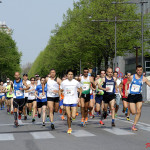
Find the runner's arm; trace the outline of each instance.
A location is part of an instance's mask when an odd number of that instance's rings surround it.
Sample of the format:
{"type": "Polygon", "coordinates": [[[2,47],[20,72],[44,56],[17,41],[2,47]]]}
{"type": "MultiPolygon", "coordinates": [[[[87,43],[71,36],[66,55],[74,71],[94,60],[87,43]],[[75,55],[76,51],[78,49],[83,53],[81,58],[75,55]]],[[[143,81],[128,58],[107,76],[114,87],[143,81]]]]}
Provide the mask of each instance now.
{"type": "Polygon", "coordinates": [[[131,83],[133,76],[131,76],[128,80],[125,85],[125,94],[126,98],[128,95],[127,88],[129,83],[130,84],[131,83]]]}
{"type": "Polygon", "coordinates": [[[96,86],[93,78],[91,76],[90,79],[91,84],[92,82],[92,87],[95,88],[96,88],[96,86]]]}
{"type": "Polygon", "coordinates": [[[142,78],[144,78],[144,82],[149,86],[150,86],[150,81],[147,81],[149,80],[145,77],[142,78]]]}
{"type": "Polygon", "coordinates": [[[103,80],[105,80],[104,77],[98,85],[98,88],[101,90],[106,91],[106,88],[103,88],[102,86],[105,81],[103,80]]]}
{"type": "Polygon", "coordinates": [[[24,81],[23,80],[23,84],[24,84],[26,88],[23,88],[23,90],[28,90],[30,88],[28,84],[24,81]]]}
{"type": "Polygon", "coordinates": [[[123,87],[123,83],[122,80],[119,86],[119,90],[121,95],[123,95],[122,89],[123,87]]]}

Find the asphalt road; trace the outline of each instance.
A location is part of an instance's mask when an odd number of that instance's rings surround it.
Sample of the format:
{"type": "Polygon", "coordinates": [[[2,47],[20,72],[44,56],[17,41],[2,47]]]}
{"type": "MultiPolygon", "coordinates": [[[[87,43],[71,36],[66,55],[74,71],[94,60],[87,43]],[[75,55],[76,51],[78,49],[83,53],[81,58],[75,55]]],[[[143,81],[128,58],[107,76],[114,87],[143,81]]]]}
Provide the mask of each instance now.
{"type": "Polygon", "coordinates": [[[81,116],[79,115],[74,122],[73,120],[72,127],[73,131],[71,135],[66,134],[67,128],[67,121],[61,121],[60,114],[55,114],[55,130],[51,131],[49,120],[44,128],[42,125],[41,119],[36,118],[36,123],[32,124],[31,121],[31,117],[28,117],[28,120],[26,121],[23,120],[19,121],[20,125],[18,128],[15,128],[13,124],[14,120],[12,115],[7,115],[6,110],[0,110],[0,150],[42,150],[69,150],[67,149],[74,150],[132,150],[150,150],[150,147],[147,147],[146,143],[150,143],[150,104],[145,104],[143,105],[141,118],[137,126],[139,130],[136,132],[131,131],[131,127],[133,122],[133,116],[131,116],[131,121],[127,121],[122,111],[122,104],[120,104],[120,109],[118,115],[116,119],[116,127],[112,128],[111,125],[111,121],[110,116],[104,120],[105,125],[103,126],[99,125],[99,116],[96,115],[94,119],[89,119],[88,124],[84,127],[80,127],[80,120],[81,116]]]}

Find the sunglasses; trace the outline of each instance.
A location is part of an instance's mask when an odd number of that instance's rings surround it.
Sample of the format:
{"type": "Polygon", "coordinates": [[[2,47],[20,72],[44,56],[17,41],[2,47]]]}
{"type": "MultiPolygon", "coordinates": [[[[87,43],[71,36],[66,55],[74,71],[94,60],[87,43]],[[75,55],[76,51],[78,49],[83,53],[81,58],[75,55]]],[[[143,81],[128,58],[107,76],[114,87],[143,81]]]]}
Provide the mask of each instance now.
{"type": "Polygon", "coordinates": [[[44,81],[46,80],[42,80],[40,81],[44,81]]]}
{"type": "Polygon", "coordinates": [[[34,81],[36,80],[32,80],[30,81],[34,81]]]}
{"type": "Polygon", "coordinates": [[[84,71],[84,73],[88,73],[88,71],[84,71]]]}

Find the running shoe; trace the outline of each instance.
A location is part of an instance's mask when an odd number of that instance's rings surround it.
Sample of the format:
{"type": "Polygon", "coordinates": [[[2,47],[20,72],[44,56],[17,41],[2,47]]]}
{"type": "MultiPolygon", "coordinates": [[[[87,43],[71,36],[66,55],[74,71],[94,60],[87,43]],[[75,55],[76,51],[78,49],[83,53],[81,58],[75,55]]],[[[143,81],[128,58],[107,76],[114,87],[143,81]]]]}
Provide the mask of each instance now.
{"type": "Polygon", "coordinates": [[[11,112],[8,112],[8,116],[10,113],[11,112]]]}
{"type": "Polygon", "coordinates": [[[51,128],[52,130],[55,129],[54,125],[55,124],[51,123],[51,128]]]}
{"type": "Polygon", "coordinates": [[[72,129],[70,127],[67,132],[69,134],[73,133],[72,132],[72,129]]]}
{"type": "Polygon", "coordinates": [[[103,121],[101,120],[100,119],[99,124],[104,125],[103,121]]]}
{"type": "Polygon", "coordinates": [[[65,118],[63,114],[61,117],[61,120],[65,120],[65,118]]]}
{"type": "Polygon", "coordinates": [[[35,122],[35,118],[34,119],[33,117],[32,122],[35,122]]]}
{"type": "Polygon", "coordinates": [[[130,118],[128,117],[125,119],[128,121],[130,121],[130,118]]]}
{"type": "Polygon", "coordinates": [[[38,118],[41,118],[41,114],[38,113],[38,118]]]}
{"type": "Polygon", "coordinates": [[[17,120],[16,119],[14,123],[15,127],[18,127],[19,125],[17,120]]]}
{"type": "Polygon", "coordinates": [[[13,115],[13,111],[11,111],[11,115],[13,115]]]}
{"type": "Polygon", "coordinates": [[[115,114],[115,118],[119,115],[115,114]]]}
{"type": "Polygon", "coordinates": [[[96,117],[93,115],[89,117],[91,118],[89,119],[92,119],[96,117]]]}
{"type": "Polygon", "coordinates": [[[76,116],[80,115],[78,114],[80,113],[76,112],[76,116]]]}
{"type": "Polygon", "coordinates": [[[45,122],[43,122],[42,126],[45,126],[45,122]]]}
{"type": "Polygon", "coordinates": [[[21,115],[18,115],[18,119],[21,120],[21,115]]]}
{"type": "Polygon", "coordinates": [[[9,109],[7,109],[7,114],[9,111],[9,109]]]}
{"type": "Polygon", "coordinates": [[[1,109],[2,110],[3,110],[2,106],[1,109]]]}
{"type": "Polygon", "coordinates": [[[137,131],[138,130],[135,126],[134,124],[132,127],[132,131],[137,131]]]}
{"type": "Polygon", "coordinates": [[[27,120],[27,116],[24,116],[24,120],[27,120]]]}
{"type": "Polygon", "coordinates": [[[115,123],[113,121],[112,123],[112,127],[115,127],[115,123]]]}

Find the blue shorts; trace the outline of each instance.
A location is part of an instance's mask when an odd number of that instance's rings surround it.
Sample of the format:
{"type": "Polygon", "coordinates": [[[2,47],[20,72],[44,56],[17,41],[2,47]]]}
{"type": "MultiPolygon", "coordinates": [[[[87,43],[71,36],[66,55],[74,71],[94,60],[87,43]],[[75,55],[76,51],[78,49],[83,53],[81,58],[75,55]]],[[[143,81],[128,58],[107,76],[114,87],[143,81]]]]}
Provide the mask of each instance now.
{"type": "Polygon", "coordinates": [[[95,97],[96,103],[101,104],[101,103],[103,99],[103,95],[96,95],[95,97]]]}
{"type": "Polygon", "coordinates": [[[60,102],[59,100],[59,106],[62,106],[63,104],[63,98],[60,102]]]}
{"type": "Polygon", "coordinates": [[[62,104],[65,106],[73,107],[77,107],[77,104],[62,104]]]}
{"type": "Polygon", "coordinates": [[[0,96],[0,100],[2,97],[5,97],[5,95],[1,95],[3,96],[0,96]]]}
{"type": "Polygon", "coordinates": [[[90,95],[90,99],[93,99],[93,95],[94,94],[90,95]]]}

